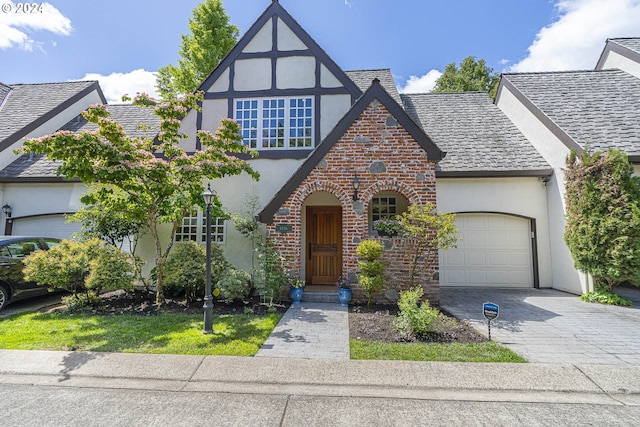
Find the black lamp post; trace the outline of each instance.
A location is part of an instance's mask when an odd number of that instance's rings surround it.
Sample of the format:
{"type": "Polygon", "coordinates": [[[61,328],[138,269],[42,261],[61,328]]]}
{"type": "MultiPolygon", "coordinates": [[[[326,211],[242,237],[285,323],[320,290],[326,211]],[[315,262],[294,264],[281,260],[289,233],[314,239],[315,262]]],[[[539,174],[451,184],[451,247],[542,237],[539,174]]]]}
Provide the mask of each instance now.
{"type": "Polygon", "coordinates": [[[206,190],[202,194],[202,196],[206,205],[206,282],[204,302],[204,333],[209,334],[213,333],[212,327],[213,305],[213,299],[211,285],[211,206],[216,195],[211,189],[209,183],[206,190]]]}

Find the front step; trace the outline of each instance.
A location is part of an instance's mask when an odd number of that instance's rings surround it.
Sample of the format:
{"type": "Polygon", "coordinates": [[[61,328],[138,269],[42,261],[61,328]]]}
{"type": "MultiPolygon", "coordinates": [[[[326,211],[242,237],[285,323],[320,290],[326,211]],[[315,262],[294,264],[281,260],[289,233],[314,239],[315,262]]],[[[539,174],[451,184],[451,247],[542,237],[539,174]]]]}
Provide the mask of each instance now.
{"type": "Polygon", "coordinates": [[[310,292],[306,291],[303,293],[302,300],[304,302],[329,303],[334,303],[339,304],[338,296],[338,292],[310,292]]]}

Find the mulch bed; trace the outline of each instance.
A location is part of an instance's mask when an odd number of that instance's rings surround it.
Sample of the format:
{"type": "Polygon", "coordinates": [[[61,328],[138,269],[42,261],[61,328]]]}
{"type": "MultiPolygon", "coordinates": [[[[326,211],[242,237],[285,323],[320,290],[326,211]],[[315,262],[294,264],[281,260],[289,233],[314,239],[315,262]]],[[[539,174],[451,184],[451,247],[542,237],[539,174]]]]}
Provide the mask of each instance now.
{"type": "MultiPolygon", "coordinates": [[[[349,309],[349,324],[350,338],[370,341],[393,342],[473,343],[487,341],[486,337],[479,333],[464,321],[455,321],[453,326],[436,333],[432,333],[420,340],[405,336],[393,327],[393,322],[398,310],[397,305],[351,305],[349,309]]],[[[115,291],[101,295],[102,303],[100,307],[91,310],[90,314],[103,315],[121,315],[125,314],[142,315],[155,315],[163,313],[203,314],[203,300],[188,302],[183,298],[167,298],[166,303],[159,305],[155,304],[155,295],[144,293],[129,293],[122,291],[115,291]]],[[[253,313],[259,315],[266,314],[273,311],[282,314],[290,307],[288,302],[281,302],[275,303],[270,306],[261,302],[259,296],[252,296],[242,301],[238,301],[231,303],[224,303],[216,301],[213,308],[214,315],[253,313]]],[[[452,318],[447,312],[442,313],[452,318]]]]}
{"type": "MultiPolygon", "coordinates": [[[[487,341],[487,338],[478,332],[466,322],[456,320],[452,326],[438,332],[431,333],[419,340],[414,337],[406,337],[393,327],[393,321],[398,311],[397,306],[387,306],[381,305],[368,307],[369,306],[349,306],[349,320],[350,338],[370,341],[391,342],[417,342],[440,343],[470,343],[487,341]]],[[[449,314],[441,310],[443,314],[454,319],[449,314]]]]}

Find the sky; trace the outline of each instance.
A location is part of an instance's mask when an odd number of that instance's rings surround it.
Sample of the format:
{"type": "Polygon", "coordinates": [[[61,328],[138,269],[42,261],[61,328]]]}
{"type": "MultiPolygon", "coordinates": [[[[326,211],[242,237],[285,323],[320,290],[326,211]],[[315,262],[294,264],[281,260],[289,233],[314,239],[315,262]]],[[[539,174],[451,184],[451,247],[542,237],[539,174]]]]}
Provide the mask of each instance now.
{"type": "MultiPolygon", "coordinates": [[[[343,70],[390,68],[400,92],[412,93],[430,91],[447,64],[460,62],[469,55],[483,60],[496,72],[560,71],[593,69],[608,37],[640,37],[640,0],[279,0],[281,4],[343,70]]],[[[109,103],[119,103],[122,95],[144,92],[156,96],[154,71],[163,66],[177,63],[181,34],[188,34],[188,21],[199,0],[55,0],[25,4],[7,0],[0,0],[0,81],[6,84],[98,80],[109,103]]],[[[272,0],[222,0],[232,23],[244,34],[270,4],[272,0]]]]}

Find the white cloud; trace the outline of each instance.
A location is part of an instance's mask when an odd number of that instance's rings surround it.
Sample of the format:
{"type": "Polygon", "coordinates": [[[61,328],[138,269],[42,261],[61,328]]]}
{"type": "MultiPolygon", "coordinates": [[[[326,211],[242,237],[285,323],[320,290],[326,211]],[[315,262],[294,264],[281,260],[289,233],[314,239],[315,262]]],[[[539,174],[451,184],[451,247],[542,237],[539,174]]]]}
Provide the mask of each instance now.
{"type": "Polygon", "coordinates": [[[49,3],[19,3],[21,8],[28,8],[37,5],[38,9],[29,13],[24,9],[19,13],[16,3],[9,1],[2,0],[0,6],[0,49],[6,49],[16,47],[24,50],[31,51],[36,47],[42,50],[42,43],[32,38],[31,34],[38,31],[47,31],[59,35],[69,35],[73,30],[70,19],[66,17],[57,9],[49,3]]]}
{"type": "Polygon", "coordinates": [[[508,69],[513,72],[555,71],[593,69],[603,49],[607,38],[624,37],[640,37],[640,0],[557,0],[556,6],[559,16],[558,20],[543,28],[539,31],[533,43],[528,49],[528,56],[508,69]]]}
{"type": "Polygon", "coordinates": [[[139,93],[146,93],[155,99],[159,97],[155,87],[156,83],[156,73],[142,69],[138,69],[127,73],[113,73],[106,76],[95,73],[87,73],[81,80],[98,80],[100,86],[106,98],[108,103],[122,103],[122,95],[127,94],[132,97],[139,93]]]}
{"type": "Polygon", "coordinates": [[[412,75],[408,80],[404,86],[399,88],[399,93],[423,93],[430,92],[435,86],[436,80],[443,74],[439,71],[434,69],[421,76],[416,76],[412,75]]]}

